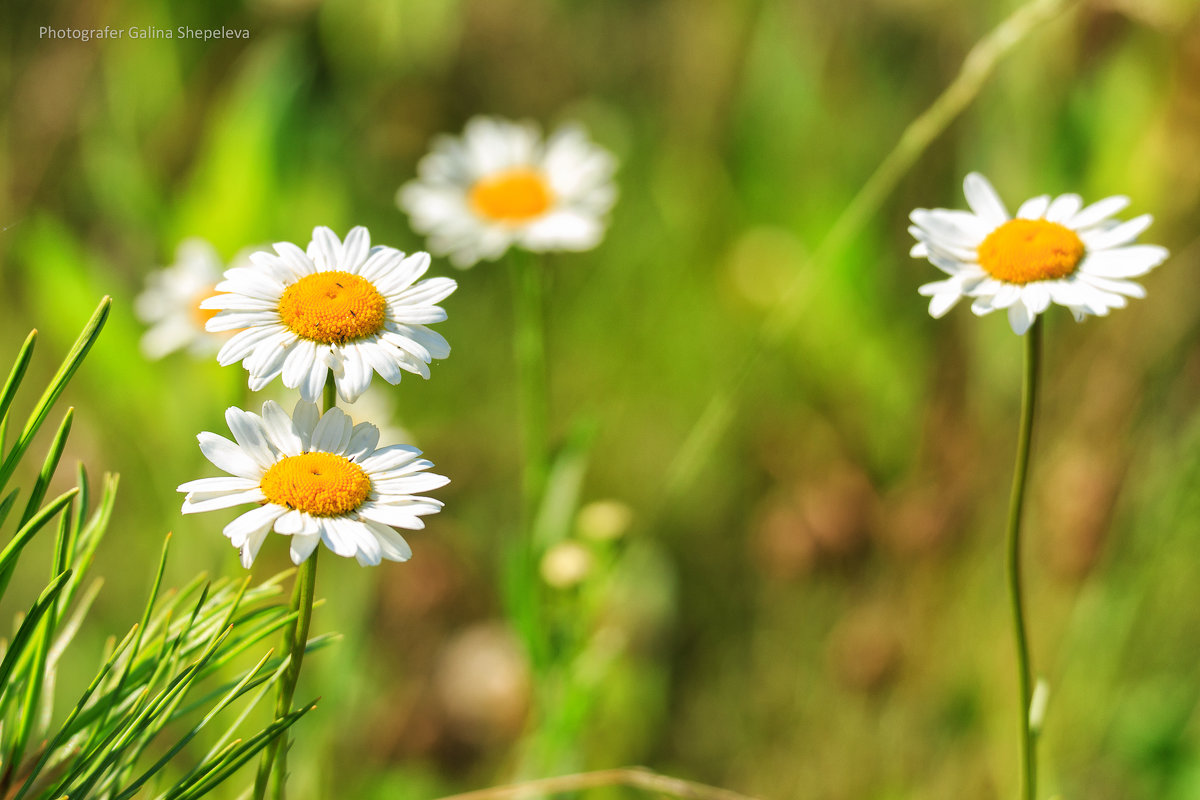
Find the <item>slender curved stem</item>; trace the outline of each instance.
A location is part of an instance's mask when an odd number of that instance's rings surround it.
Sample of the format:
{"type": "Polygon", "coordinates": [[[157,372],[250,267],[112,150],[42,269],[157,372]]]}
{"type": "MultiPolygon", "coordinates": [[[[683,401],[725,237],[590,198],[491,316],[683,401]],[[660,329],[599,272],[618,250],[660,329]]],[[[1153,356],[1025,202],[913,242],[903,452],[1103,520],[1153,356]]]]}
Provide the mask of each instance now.
{"type": "MultiPolygon", "coordinates": [[[[297,618],[284,629],[281,650],[290,654],[290,660],[278,684],[275,714],[277,720],[284,718],[290,712],[307,644],[315,595],[316,570],[319,551],[318,546],[299,569],[294,586],[291,605],[292,610],[298,612],[297,618]]],[[[286,793],[288,747],[286,731],[265,748],[256,777],[254,789],[254,800],[264,800],[273,775],[273,800],[284,800],[286,793]]],[[[324,386],[323,403],[325,411],[336,406],[336,385],[331,377],[324,386]]]]}
{"type": "Polygon", "coordinates": [[[1020,763],[1022,800],[1036,800],[1036,737],[1031,725],[1030,710],[1033,690],[1031,660],[1026,628],[1022,588],[1022,574],[1020,554],[1021,519],[1026,489],[1036,406],[1042,347],[1042,318],[1038,317],[1026,336],[1021,411],[1006,536],[1006,570],[1016,652],[1020,702],[1020,763]]]}

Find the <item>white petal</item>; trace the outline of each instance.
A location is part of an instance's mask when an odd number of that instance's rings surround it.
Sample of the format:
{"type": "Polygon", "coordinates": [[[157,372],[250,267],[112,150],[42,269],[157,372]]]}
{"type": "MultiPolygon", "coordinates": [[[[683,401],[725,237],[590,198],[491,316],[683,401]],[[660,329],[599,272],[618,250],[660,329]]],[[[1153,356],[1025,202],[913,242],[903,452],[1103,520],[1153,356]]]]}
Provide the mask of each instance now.
{"type": "Polygon", "coordinates": [[[412,461],[421,455],[421,451],[414,447],[397,444],[378,449],[370,456],[359,462],[363,469],[370,473],[381,472],[393,469],[412,461]]]}
{"type": "Polygon", "coordinates": [[[1113,196],[1101,200],[1088,206],[1076,214],[1070,220],[1063,222],[1066,226],[1078,231],[1094,226],[1112,215],[1122,210],[1129,205],[1129,198],[1122,196],[1113,196]]]}
{"type": "Polygon", "coordinates": [[[309,558],[322,539],[319,533],[304,535],[294,535],[290,537],[290,556],[293,563],[299,565],[309,558]]]}
{"type": "Polygon", "coordinates": [[[302,450],[306,452],[311,448],[312,435],[318,423],[320,415],[317,404],[301,399],[296,403],[291,416],[293,425],[302,442],[302,450]]]}
{"type": "Polygon", "coordinates": [[[254,489],[260,485],[258,480],[241,477],[227,476],[198,479],[187,482],[177,487],[177,491],[190,493],[194,492],[203,493],[233,493],[242,492],[254,489]]]}
{"type": "Polygon", "coordinates": [[[263,406],[262,413],[263,425],[268,437],[273,443],[280,453],[291,456],[301,454],[305,448],[304,442],[292,420],[280,405],[273,401],[266,401],[263,406]]]}
{"type": "Polygon", "coordinates": [[[357,274],[357,269],[366,261],[370,248],[370,239],[368,230],[364,227],[358,225],[348,233],[342,245],[342,251],[338,269],[357,274]]]}
{"type": "Polygon", "coordinates": [[[990,226],[995,227],[1008,220],[1008,212],[999,196],[988,180],[979,173],[969,173],[964,180],[964,193],[968,204],[975,213],[986,221],[990,226]]]}
{"type": "Polygon", "coordinates": [[[353,426],[351,420],[341,409],[335,407],[326,410],[317,424],[312,436],[311,445],[311,450],[334,453],[342,453],[349,444],[353,426]]]}
{"type": "Polygon", "coordinates": [[[390,527],[369,521],[365,523],[377,539],[381,547],[383,558],[393,561],[402,562],[409,560],[412,555],[412,550],[404,538],[390,527]]]}
{"type": "Polygon", "coordinates": [[[330,550],[341,557],[353,557],[357,552],[359,547],[355,530],[341,524],[346,521],[340,517],[325,517],[318,520],[318,524],[321,530],[321,539],[330,550]]]}
{"type": "Polygon", "coordinates": [[[1031,325],[1034,318],[1030,313],[1024,302],[1017,302],[1008,307],[1008,319],[1013,331],[1019,335],[1024,335],[1031,325]]]}
{"type": "Polygon", "coordinates": [[[1042,283],[1038,282],[1027,284],[1023,289],[1021,299],[1026,305],[1031,314],[1035,316],[1045,311],[1048,307],[1051,301],[1051,297],[1049,289],[1042,283]]]}
{"type": "Polygon", "coordinates": [[[316,266],[311,258],[302,250],[291,242],[278,242],[274,247],[281,260],[297,278],[316,273],[316,266]]]}
{"type": "Polygon", "coordinates": [[[1109,229],[1093,229],[1082,233],[1081,238],[1089,251],[1093,252],[1117,247],[1131,243],[1152,224],[1152,216],[1148,213],[1126,221],[1109,229]]]}
{"type": "Polygon", "coordinates": [[[380,429],[370,422],[362,422],[353,427],[351,438],[345,454],[349,458],[353,460],[360,460],[370,455],[377,445],[380,437],[380,429]]]}
{"type": "Polygon", "coordinates": [[[283,507],[272,503],[249,510],[226,525],[223,532],[235,547],[241,547],[248,537],[268,530],[287,511],[283,507]]]}
{"type": "Polygon", "coordinates": [[[193,492],[186,497],[182,505],[182,514],[199,513],[227,508],[242,504],[260,502],[266,499],[260,489],[256,487],[252,489],[239,492],[225,493],[217,495],[193,492]]]}
{"type": "Polygon", "coordinates": [[[215,433],[202,432],[197,437],[202,452],[207,459],[221,470],[239,477],[256,480],[261,477],[264,467],[244,452],[238,445],[215,433]]]}
{"type": "Polygon", "coordinates": [[[943,317],[946,313],[958,303],[962,296],[961,292],[956,291],[952,292],[944,292],[934,295],[931,299],[929,305],[929,314],[936,319],[943,317]]]}
{"type": "Polygon", "coordinates": [[[322,271],[338,270],[338,262],[342,249],[342,242],[331,229],[325,226],[318,226],[313,229],[312,237],[307,249],[308,256],[322,271]]]}
{"type": "Polygon", "coordinates": [[[268,440],[260,416],[244,411],[236,407],[229,407],[226,412],[225,417],[232,434],[244,453],[265,469],[277,462],[279,453],[268,440]]]}
{"type": "Polygon", "coordinates": [[[1049,221],[1059,223],[1065,223],[1076,215],[1082,206],[1082,198],[1076,194],[1064,194],[1054,199],[1045,213],[1045,218],[1049,221]]]}
{"type": "Polygon", "coordinates": [[[1088,254],[1080,265],[1080,271],[1108,278],[1123,278],[1136,277],[1144,274],[1165,260],[1169,253],[1165,248],[1152,245],[1132,245],[1088,254]]]}
{"type": "Polygon", "coordinates": [[[1029,219],[1038,219],[1043,217],[1050,206],[1050,195],[1042,195],[1025,201],[1018,209],[1015,215],[1016,218],[1029,219]]]}

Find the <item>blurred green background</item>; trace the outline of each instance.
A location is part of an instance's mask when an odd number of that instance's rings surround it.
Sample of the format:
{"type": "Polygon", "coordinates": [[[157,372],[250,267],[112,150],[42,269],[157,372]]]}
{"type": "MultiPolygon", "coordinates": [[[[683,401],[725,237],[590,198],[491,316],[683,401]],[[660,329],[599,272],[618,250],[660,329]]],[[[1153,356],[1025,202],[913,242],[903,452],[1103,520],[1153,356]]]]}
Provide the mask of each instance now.
{"type": "MultiPolygon", "coordinates": [[[[437,259],[432,272],[460,280],[440,330],[455,350],[426,383],[413,376],[376,399],[453,482],[438,493],[447,509],[410,537],[414,560],[367,570],[328,556],[322,560],[316,629],[342,631],[346,640],[307,661],[298,697],[326,700],[296,731],[295,797],[425,798],[525,777],[633,763],[768,798],[922,800],[1011,797],[1016,788],[1015,682],[1004,591],[1001,537],[1017,415],[1021,347],[1000,314],[977,320],[963,307],[934,322],[915,289],[938,271],[907,256],[911,207],[962,207],[961,176],[974,168],[990,176],[1011,207],[1035,193],[1130,194],[1134,212],[1156,215],[1147,238],[1174,255],[1144,281],[1150,296],[1109,317],[1077,325],[1058,307],[1049,311],[1047,371],[1026,536],[1034,663],[1053,688],[1041,752],[1044,794],[1092,800],[1200,798],[1200,314],[1200,5],[1194,0],[1087,1],[1028,36],[838,257],[816,269],[808,257],[904,129],[953,79],[969,47],[1016,7],[1015,2],[711,0],[132,0],[20,2],[1,8],[0,362],[7,363],[31,326],[43,333],[34,369],[49,374],[102,294],[116,298],[111,321],[66,398],[78,408],[70,456],[122,476],[114,522],[96,571],[107,578],[84,650],[134,622],[164,533],[176,531],[167,584],[241,570],[220,529],[235,513],[180,517],[178,483],[215,473],[194,444],[199,430],[224,431],[223,408],[291,396],[279,386],[247,399],[243,370],[180,356],[146,362],[131,301],[186,236],[206,237],[228,258],[245,246],[283,240],[306,244],[314,225],[368,225],[374,242],[422,250],[392,198],[435,136],[482,112],[554,125],[576,119],[618,157],[620,195],[605,242],[591,253],[547,257],[553,435],[562,442],[580,422],[595,426],[579,499],[617,501],[632,517],[620,539],[587,538],[607,506],[591,507],[577,535],[593,562],[581,585],[544,590],[573,659],[555,674],[533,674],[504,619],[498,564],[518,518],[519,454],[507,274],[495,263],[458,273],[437,259]],[[666,495],[666,476],[711,396],[731,384],[737,393],[731,423],[680,490],[666,495]],[[248,28],[249,40],[50,40],[42,27],[248,28]],[[798,326],[734,384],[776,299],[799,277],[798,326]]],[[[286,547],[270,539],[253,571],[263,577],[286,565],[286,547]]]]}

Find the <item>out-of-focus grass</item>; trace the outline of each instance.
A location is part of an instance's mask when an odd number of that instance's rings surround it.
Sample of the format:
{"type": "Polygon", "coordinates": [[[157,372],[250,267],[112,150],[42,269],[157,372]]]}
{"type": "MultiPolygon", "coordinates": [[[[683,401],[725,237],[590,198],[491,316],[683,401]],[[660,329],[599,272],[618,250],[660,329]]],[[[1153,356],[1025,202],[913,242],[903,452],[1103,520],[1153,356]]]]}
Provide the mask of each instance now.
{"type": "MultiPolygon", "coordinates": [[[[914,288],[935,270],[907,257],[906,215],[913,206],[962,206],[959,180],[971,168],[988,174],[1011,205],[1039,192],[1124,193],[1157,218],[1149,236],[1175,255],[1146,281],[1149,299],[1081,327],[1051,311],[1046,399],[1035,463],[1028,576],[1035,660],[1053,691],[1043,750],[1045,788],[1069,798],[1192,798],[1200,781],[1195,657],[1200,630],[1195,608],[1197,429],[1196,207],[1200,189],[1200,24],[1195,1],[1089,4],[1036,32],[1001,68],[966,114],[940,137],[843,256],[817,273],[807,257],[898,135],[953,77],[966,50],[1012,7],[927,0],[867,0],[855,3],[501,0],[448,2],[129,2],[110,8],[69,0],[54,5],[8,4],[0,14],[6,109],[0,121],[0,265],[6,293],[0,330],[11,352],[31,325],[62,351],[97,295],[116,297],[112,320],[68,398],[79,408],[71,447],[91,466],[123,474],[98,612],[123,621],[140,600],[163,530],[177,531],[175,569],[239,570],[214,515],[180,518],[175,485],[208,472],[193,436],[222,428],[221,410],[246,399],[240,369],[178,359],[142,361],[131,303],[145,275],[189,235],[208,237],[227,257],[248,244],[306,240],[313,225],[368,225],[376,242],[421,249],[391,199],[433,137],[480,111],[553,123],[576,118],[620,158],[620,197],[605,244],[591,253],[549,258],[553,433],[560,439],[580,417],[599,423],[583,498],[617,497],[636,510],[622,579],[607,586],[613,624],[632,641],[595,692],[592,724],[568,747],[579,767],[635,762],[774,798],[1006,797],[1015,785],[1014,686],[1003,597],[1000,530],[1016,416],[1019,346],[1001,317],[929,319],[914,288]],[[677,503],[661,507],[662,476],[711,396],[737,370],[774,298],[801,272],[804,310],[794,336],[761,359],[741,393],[731,427],[677,503]],[[38,27],[249,28],[250,40],[51,41],[38,27]]],[[[327,700],[299,729],[296,796],[415,797],[502,781],[518,760],[522,690],[518,667],[500,721],[483,737],[457,726],[438,692],[464,630],[500,617],[495,561],[519,508],[507,276],[487,263],[461,275],[441,329],[455,350],[426,383],[414,378],[387,392],[401,422],[453,483],[440,493],[448,508],[412,540],[414,561],[369,571],[327,559],[316,626],[346,633],[346,641],[306,663],[305,685],[327,700]]],[[[283,564],[283,547],[266,547],[262,570],[283,564]]]]}

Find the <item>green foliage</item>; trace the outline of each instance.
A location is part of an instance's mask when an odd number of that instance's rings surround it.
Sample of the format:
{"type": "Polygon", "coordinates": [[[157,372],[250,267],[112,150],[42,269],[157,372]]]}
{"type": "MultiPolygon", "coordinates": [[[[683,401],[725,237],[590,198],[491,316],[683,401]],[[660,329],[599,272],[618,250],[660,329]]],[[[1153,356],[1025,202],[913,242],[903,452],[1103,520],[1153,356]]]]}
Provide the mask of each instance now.
{"type": "MultiPolygon", "coordinates": [[[[209,580],[202,574],[178,592],[161,592],[170,536],[166,539],[142,617],[109,651],[98,671],[62,721],[53,723],[57,679],[66,653],[100,588],[97,580],[80,596],[80,587],[107,532],[117,488],[116,476],[106,476],[93,509],[87,473],[80,466],[77,486],[44,503],[75,416],[69,409],[53,438],[13,534],[0,554],[0,587],[7,587],[24,550],[41,533],[56,530],[49,581],[22,616],[0,659],[0,794],[17,799],[91,797],[124,800],[151,786],[156,797],[189,800],[208,794],[316,705],[310,704],[248,734],[244,732],[247,716],[278,679],[288,662],[268,651],[249,668],[242,658],[291,622],[296,615],[277,600],[285,572],[251,588],[250,578],[209,580]],[[207,752],[186,759],[195,766],[185,772],[172,764],[200,735],[219,728],[207,752]],[[242,711],[230,721],[220,713],[240,700],[242,711]]],[[[98,336],[111,307],[105,297],[64,360],[3,459],[1,486],[17,473],[31,442],[98,336]]],[[[31,360],[35,334],[26,339],[0,398],[5,420],[31,360]]],[[[18,494],[14,488],[4,499],[0,515],[7,518],[18,494]]],[[[308,650],[328,644],[329,636],[310,640],[308,650]]]]}

